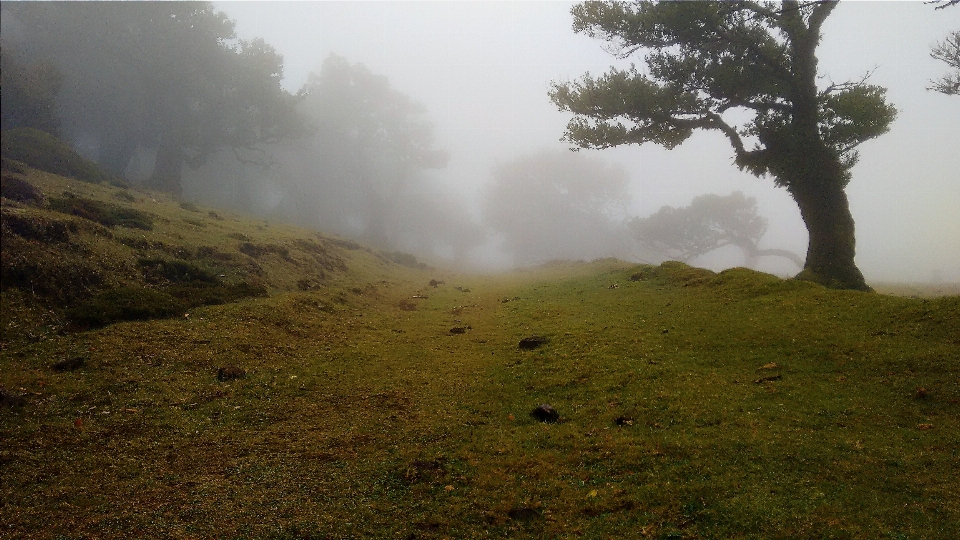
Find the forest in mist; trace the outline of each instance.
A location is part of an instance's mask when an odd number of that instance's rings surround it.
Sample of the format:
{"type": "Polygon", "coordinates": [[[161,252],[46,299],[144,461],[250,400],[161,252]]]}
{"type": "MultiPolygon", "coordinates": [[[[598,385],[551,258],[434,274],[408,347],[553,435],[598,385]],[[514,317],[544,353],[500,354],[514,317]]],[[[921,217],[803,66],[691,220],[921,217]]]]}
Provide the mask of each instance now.
{"type": "MultiPolygon", "coordinates": [[[[770,182],[737,171],[722,140],[699,135],[677,151],[630,148],[573,152],[560,139],[568,117],[549,102],[549,84],[630,62],[571,30],[568,3],[207,3],[3,2],[3,130],[28,125],[54,134],[109,172],[139,186],[171,192],[188,201],[239,210],[267,219],[298,224],[381,248],[473,269],[492,270],[551,261],[612,257],[649,264],[673,259],[715,268],[744,265],[784,275],[800,272],[807,238],[795,204],[770,182]]],[[[936,12],[931,6],[893,4],[839,12],[837,25],[825,28],[824,62],[838,79],[872,73],[876,84],[887,85],[900,114],[890,133],[864,149],[849,196],[858,227],[859,264],[869,279],[960,281],[960,201],[956,185],[959,155],[945,150],[957,141],[960,98],[927,91],[931,79],[948,68],[929,57],[930,46],[957,22],[960,6],[936,12]],[[888,40],[896,30],[899,49],[869,48],[869,32],[888,40]],[[903,73],[901,65],[922,65],[926,71],[903,73]]]]}

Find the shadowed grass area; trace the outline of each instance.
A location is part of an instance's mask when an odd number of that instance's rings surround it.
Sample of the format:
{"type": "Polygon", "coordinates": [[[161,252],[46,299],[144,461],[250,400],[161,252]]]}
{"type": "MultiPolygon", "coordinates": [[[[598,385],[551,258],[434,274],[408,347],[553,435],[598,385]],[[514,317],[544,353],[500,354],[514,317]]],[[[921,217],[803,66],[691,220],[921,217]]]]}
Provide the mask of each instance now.
{"type": "MultiPolygon", "coordinates": [[[[295,229],[236,218],[203,220],[205,228],[179,224],[204,215],[135,191],[131,205],[157,214],[155,230],[109,239],[67,230],[68,241],[46,243],[46,249],[69,250],[74,243],[96,253],[120,253],[125,265],[96,264],[104,283],[134,283],[160,291],[211,276],[228,283],[256,274],[272,296],[198,307],[162,320],[122,322],[88,332],[66,332],[52,323],[31,338],[6,339],[0,355],[0,386],[26,403],[0,407],[1,536],[32,538],[80,537],[285,538],[960,538],[960,385],[960,296],[919,299],[834,290],[736,268],[718,274],[672,262],[654,268],[609,260],[583,264],[557,264],[501,276],[469,276],[390,261],[396,257],[295,229]],[[540,404],[551,404],[560,415],[557,423],[541,423],[528,414],[540,404]],[[245,378],[220,382],[216,372],[231,365],[246,370],[245,378]],[[520,339],[545,337],[536,348],[520,349],[520,339]],[[52,369],[52,364],[78,358],[71,370],[52,369]]],[[[43,318],[21,286],[3,291],[7,336],[43,318]]],[[[48,210],[15,207],[15,211],[53,220],[48,210]]],[[[38,184],[45,191],[66,189],[48,177],[38,184]]],[[[81,196],[95,198],[104,186],[93,186],[81,196]]]]}

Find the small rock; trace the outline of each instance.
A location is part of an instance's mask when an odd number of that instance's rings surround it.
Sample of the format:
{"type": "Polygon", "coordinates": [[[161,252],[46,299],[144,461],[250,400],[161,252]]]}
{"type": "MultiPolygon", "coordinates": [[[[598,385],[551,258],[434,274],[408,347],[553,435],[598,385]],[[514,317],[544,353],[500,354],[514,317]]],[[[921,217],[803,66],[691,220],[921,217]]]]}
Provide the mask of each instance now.
{"type": "Polygon", "coordinates": [[[466,332],[469,327],[451,327],[449,331],[450,333],[455,335],[462,334],[466,333],[466,332]]]}
{"type": "Polygon", "coordinates": [[[86,359],[82,357],[75,357],[73,358],[63,360],[52,365],[51,368],[58,372],[73,371],[85,366],[86,359]]]}
{"type": "Polygon", "coordinates": [[[615,425],[622,427],[625,426],[632,426],[634,422],[634,419],[630,417],[621,415],[614,420],[615,425]]]}
{"type": "Polygon", "coordinates": [[[760,378],[754,381],[757,384],[761,384],[765,382],[771,382],[776,381],[782,379],[782,375],[773,375],[775,376],[771,376],[760,378]]]}
{"type": "Polygon", "coordinates": [[[519,341],[518,348],[525,350],[530,350],[535,349],[549,342],[548,338],[541,336],[529,336],[531,337],[524,338],[519,341]]]}
{"type": "Polygon", "coordinates": [[[245,370],[236,366],[219,367],[217,374],[217,379],[222,382],[238,379],[245,378],[246,374],[245,370]]]}
{"type": "Polygon", "coordinates": [[[559,419],[559,414],[550,404],[542,404],[530,412],[530,416],[531,416],[542,422],[549,423],[556,423],[559,419]]]}
{"type": "Polygon", "coordinates": [[[917,387],[916,391],[914,395],[915,399],[921,400],[929,398],[929,393],[927,389],[923,387],[917,387]]]}
{"type": "Polygon", "coordinates": [[[437,287],[442,284],[444,284],[444,281],[433,279],[432,278],[428,284],[432,287],[437,287]]]}

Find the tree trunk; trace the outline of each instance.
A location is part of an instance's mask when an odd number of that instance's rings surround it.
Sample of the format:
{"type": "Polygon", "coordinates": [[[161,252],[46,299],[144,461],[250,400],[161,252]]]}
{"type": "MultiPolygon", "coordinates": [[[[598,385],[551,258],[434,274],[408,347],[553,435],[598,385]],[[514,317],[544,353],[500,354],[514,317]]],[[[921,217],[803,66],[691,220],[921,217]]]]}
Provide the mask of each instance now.
{"type": "Polygon", "coordinates": [[[809,234],[809,241],[805,264],[802,271],[796,278],[813,281],[832,288],[849,289],[868,291],[872,290],[866,283],[862,274],[854,262],[855,246],[854,221],[849,209],[848,201],[841,182],[819,182],[815,185],[792,186],[791,192],[800,209],[802,217],[809,234]]]}
{"type": "Polygon", "coordinates": [[[159,146],[153,172],[148,182],[149,187],[172,194],[178,199],[182,196],[182,171],[184,159],[182,148],[175,137],[164,135],[159,146]]]}

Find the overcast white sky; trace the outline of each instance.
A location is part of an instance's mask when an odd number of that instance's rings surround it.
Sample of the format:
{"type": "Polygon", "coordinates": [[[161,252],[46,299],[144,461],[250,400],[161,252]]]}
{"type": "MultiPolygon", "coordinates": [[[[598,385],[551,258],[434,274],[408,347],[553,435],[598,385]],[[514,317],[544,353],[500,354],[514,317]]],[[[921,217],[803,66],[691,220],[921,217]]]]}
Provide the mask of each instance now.
{"type": "MultiPolygon", "coordinates": [[[[388,77],[393,87],[425,104],[436,127],[439,144],[451,153],[451,162],[440,174],[441,180],[466,198],[476,199],[494,164],[540,148],[557,148],[569,115],[557,111],[546,96],[550,81],[573,79],[586,72],[600,74],[613,65],[626,65],[605,52],[601,42],[572,33],[568,2],[499,1],[495,2],[219,2],[215,5],[236,20],[240,38],[262,37],[285,56],[285,86],[294,92],[331,52],[388,77]]],[[[889,134],[864,144],[848,193],[857,227],[858,264],[869,281],[928,281],[936,275],[946,281],[960,282],[960,99],[924,90],[931,80],[947,72],[947,66],[930,58],[930,45],[960,27],[960,6],[937,11],[920,1],[908,2],[842,2],[826,22],[819,56],[821,72],[835,82],[857,78],[874,69],[871,82],[889,88],[888,98],[901,111],[889,134]]],[[[695,136],[672,152],[651,145],[625,147],[597,152],[611,161],[622,163],[632,175],[633,213],[646,216],[663,205],[686,206],[697,194],[742,191],[759,199],[760,211],[772,224],[761,245],[805,252],[807,235],[794,202],[769,179],[755,178],[732,167],[732,152],[723,136],[709,133],[695,136]]],[[[767,271],[796,272],[789,264],[771,258],[767,271]]],[[[708,266],[723,267],[725,260],[701,261],[708,266]]]]}

